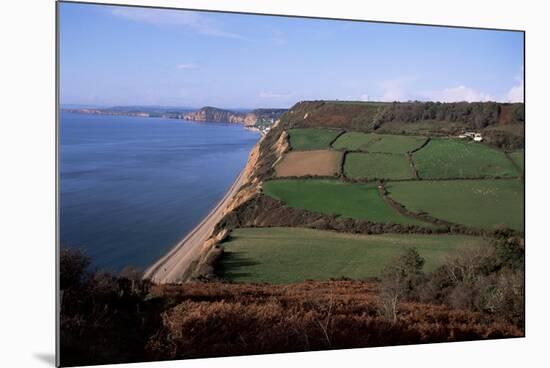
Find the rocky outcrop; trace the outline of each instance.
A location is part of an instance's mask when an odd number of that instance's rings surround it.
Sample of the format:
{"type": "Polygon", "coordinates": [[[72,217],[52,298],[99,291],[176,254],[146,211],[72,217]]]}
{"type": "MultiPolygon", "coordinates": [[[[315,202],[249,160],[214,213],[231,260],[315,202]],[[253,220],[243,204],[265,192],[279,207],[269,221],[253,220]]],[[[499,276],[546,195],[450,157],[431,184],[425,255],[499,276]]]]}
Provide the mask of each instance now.
{"type": "Polygon", "coordinates": [[[207,106],[209,107],[204,107],[199,110],[195,112],[191,112],[184,115],[184,120],[199,121],[223,122],[232,123],[244,123],[245,118],[245,114],[233,112],[231,111],[207,106]]]}
{"type": "Polygon", "coordinates": [[[253,126],[260,120],[268,119],[277,120],[287,109],[258,109],[247,112],[237,112],[208,106],[200,109],[200,110],[183,115],[183,119],[193,121],[198,121],[223,122],[228,123],[243,124],[246,126],[253,126]]]}
{"type": "Polygon", "coordinates": [[[98,108],[62,108],[63,112],[100,115],[130,116],[143,117],[155,117],[175,119],[181,119],[190,121],[205,122],[218,122],[240,124],[251,127],[259,124],[263,126],[269,126],[279,119],[279,117],[287,111],[286,109],[280,109],[262,108],[253,110],[249,112],[239,112],[208,106],[202,108],[196,111],[191,111],[188,109],[166,108],[159,107],[157,108],[134,106],[122,107],[98,108]]]}

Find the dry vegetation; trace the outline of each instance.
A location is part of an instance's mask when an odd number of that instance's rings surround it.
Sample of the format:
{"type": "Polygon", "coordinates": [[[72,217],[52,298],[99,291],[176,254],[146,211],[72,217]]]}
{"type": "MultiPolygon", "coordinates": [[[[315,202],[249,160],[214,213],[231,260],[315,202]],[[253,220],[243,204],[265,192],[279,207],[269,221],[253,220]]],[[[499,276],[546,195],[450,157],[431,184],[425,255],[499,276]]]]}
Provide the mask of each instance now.
{"type": "Polygon", "coordinates": [[[279,163],[275,167],[277,177],[290,177],[313,176],[335,176],[339,174],[342,157],[342,152],[327,150],[316,150],[314,151],[292,151],[287,153],[279,163]]]}
{"type": "Polygon", "coordinates": [[[522,330],[507,323],[488,320],[483,314],[462,310],[452,310],[446,306],[400,302],[395,320],[389,320],[381,314],[376,285],[367,282],[345,281],[329,281],[325,282],[309,282],[282,286],[219,284],[187,284],[183,286],[167,286],[155,290],[157,294],[177,301],[177,305],[162,313],[162,328],[149,341],[146,348],[156,359],[171,359],[332,349],[465,340],[522,336],[522,330]]]}
{"type": "Polygon", "coordinates": [[[119,275],[85,272],[89,261],[79,252],[63,250],[61,254],[61,364],[65,366],[283,352],[472,340],[523,336],[523,250],[517,239],[508,238],[482,253],[461,253],[451,258],[437,270],[428,274],[422,272],[423,261],[414,250],[409,250],[389,265],[381,280],[364,281],[334,280],[281,285],[253,284],[232,284],[216,282],[191,282],[180,285],[153,286],[140,279],[137,270],[127,269],[119,275]]]}

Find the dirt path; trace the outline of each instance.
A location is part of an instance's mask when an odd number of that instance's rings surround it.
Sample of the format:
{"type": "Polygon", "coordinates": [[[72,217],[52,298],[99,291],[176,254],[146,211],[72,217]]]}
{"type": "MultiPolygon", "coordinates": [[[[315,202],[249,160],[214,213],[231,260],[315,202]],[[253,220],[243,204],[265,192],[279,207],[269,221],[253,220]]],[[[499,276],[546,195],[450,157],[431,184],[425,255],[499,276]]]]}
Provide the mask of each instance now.
{"type": "Polygon", "coordinates": [[[148,279],[158,284],[165,283],[173,283],[178,282],[191,263],[199,257],[201,248],[204,242],[211,236],[215,226],[222,219],[224,210],[238,190],[244,183],[244,170],[237,178],[221,200],[216,206],[192,231],[164,256],[157,261],[145,271],[143,278],[148,279]]]}

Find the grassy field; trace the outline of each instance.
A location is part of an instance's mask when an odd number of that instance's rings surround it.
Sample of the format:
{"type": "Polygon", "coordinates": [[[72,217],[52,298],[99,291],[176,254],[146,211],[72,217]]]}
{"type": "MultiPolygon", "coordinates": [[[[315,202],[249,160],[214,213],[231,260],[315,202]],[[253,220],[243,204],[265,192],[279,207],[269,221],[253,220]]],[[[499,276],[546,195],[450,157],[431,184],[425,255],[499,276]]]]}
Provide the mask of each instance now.
{"type": "Polygon", "coordinates": [[[520,170],[524,170],[524,150],[519,150],[508,154],[511,159],[522,169],[520,170]]]}
{"type": "Polygon", "coordinates": [[[339,174],[340,170],[343,152],[331,150],[313,150],[309,151],[292,151],[287,153],[275,168],[278,177],[298,176],[304,176],[308,175],[317,176],[335,176],[339,174]]]}
{"type": "Polygon", "coordinates": [[[424,271],[431,271],[440,264],[444,256],[459,248],[478,246],[485,246],[483,238],[452,235],[414,235],[406,234],[360,235],[299,228],[244,228],[234,230],[228,242],[223,243],[225,251],[220,269],[225,279],[236,282],[247,282],[290,283],[308,280],[325,280],[331,278],[349,277],[355,279],[362,279],[378,276],[386,264],[408,248],[415,247],[426,261],[424,271]]]}
{"type": "Polygon", "coordinates": [[[337,149],[358,150],[363,150],[371,152],[392,153],[404,154],[418,148],[428,139],[424,137],[397,135],[371,134],[356,132],[348,132],[339,137],[332,146],[337,149]]]}
{"type": "Polygon", "coordinates": [[[413,154],[413,160],[421,178],[472,178],[490,176],[510,177],[519,176],[518,172],[510,161],[506,158],[504,153],[497,150],[476,142],[451,139],[432,139],[425,147],[413,154]]]}
{"type": "Polygon", "coordinates": [[[424,211],[433,216],[451,222],[479,228],[494,228],[502,224],[516,230],[523,230],[524,209],[523,182],[515,179],[504,179],[500,180],[476,180],[392,182],[385,185],[391,197],[411,210],[419,212],[424,211]]]}
{"type": "Polygon", "coordinates": [[[290,207],[299,208],[321,213],[339,215],[351,218],[384,223],[411,224],[425,226],[432,226],[421,221],[411,218],[402,215],[387,205],[379,193],[375,183],[363,184],[350,184],[335,180],[321,180],[305,179],[285,180],[271,180],[263,183],[264,193],[282,201],[290,207]]]}
{"type": "Polygon", "coordinates": [[[313,150],[329,148],[330,144],[341,131],[321,128],[297,128],[295,129],[290,129],[288,132],[292,149],[297,150],[313,150]]]}
{"type": "Polygon", "coordinates": [[[367,144],[371,139],[372,134],[363,133],[359,132],[347,132],[339,137],[333,144],[333,148],[337,149],[360,150],[366,150],[367,144]]]}
{"type": "Polygon", "coordinates": [[[375,153],[363,153],[351,152],[345,156],[344,173],[348,178],[355,179],[361,178],[376,179],[408,179],[413,178],[413,172],[406,155],[375,153]]]}

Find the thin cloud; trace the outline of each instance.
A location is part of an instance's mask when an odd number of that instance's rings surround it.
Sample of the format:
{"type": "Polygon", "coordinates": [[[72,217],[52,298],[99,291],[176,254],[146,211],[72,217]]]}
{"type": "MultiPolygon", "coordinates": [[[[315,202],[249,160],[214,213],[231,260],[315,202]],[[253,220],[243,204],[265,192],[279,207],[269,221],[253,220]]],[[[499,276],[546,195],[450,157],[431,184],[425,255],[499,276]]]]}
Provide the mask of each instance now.
{"type": "Polygon", "coordinates": [[[198,67],[199,66],[193,63],[182,63],[184,64],[179,64],[175,67],[178,69],[197,69],[198,67]]]}
{"type": "Polygon", "coordinates": [[[382,90],[382,94],[379,101],[393,102],[394,101],[402,101],[406,99],[407,95],[406,91],[406,87],[413,82],[418,79],[415,77],[402,77],[404,78],[399,78],[388,80],[383,81],[380,85],[382,90]]]}
{"type": "Polygon", "coordinates": [[[361,101],[368,101],[370,100],[370,96],[367,94],[362,94],[359,99],[361,101]]]}
{"type": "Polygon", "coordinates": [[[509,102],[524,102],[524,89],[523,70],[523,66],[521,69],[521,73],[514,79],[516,79],[518,83],[509,90],[507,94],[507,98],[509,102]]]}
{"type": "Polygon", "coordinates": [[[462,85],[456,87],[446,88],[440,91],[430,94],[430,99],[434,101],[445,102],[475,102],[494,101],[494,99],[488,94],[481,92],[469,87],[462,85]]]}
{"type": "Polygon", "coordinates": [[[288,44],[287,43],[287,39],[286,35],[281,29],[268,25],[266,28],[268,33],[269,33],[271,40],[273,43],[279,46],[288,44]]]}
{"type": "Polygon", "coordinates": [[[521,83],[515,86],[510,89],[507,95],[509,103],[510,102],[524,102],[524,85],[522,81],[521,83]]]}
{"type": "Polygon", "coordinates": [[[111,13],[115,16],[137,22],[145,23],[158,26],[165,26],[180,27],[199,34],[218,37],[238,39],[245,39],[241,35],[223,30],[221,26],[205,15],[190,11],[158,9],[142,8],[120,8],[113,9],[111,13]]]}
{"type": "Polygon", "coordinates": [[[461,84],[457,86],[450,87],[439,90],[425,91],[424,92],[418,91],[419,78],[412,76],[383,81],[380,85],[382,90],[382,94],[380,100],[389,102],[396,101],[423,100],[445,102],[476,102],[495,101],[495,99],[489,94],[461,84]]]}
{"type": "Polygon", "coordinates": [[[403,87],[398,84],[390,84],[386,86],[385,85],[384,90],[382,96],[381,101],[389,101],[389,102],[402,100],[404,98],[404,94],[403,87]]]}
{"type": "Polygon", "coordinates": [[[259,97],[262,98],[284,98],[292,96],[292,93],[276,93],[269,91],[267,92],[263,91],[259,93],[259,97]]]}

